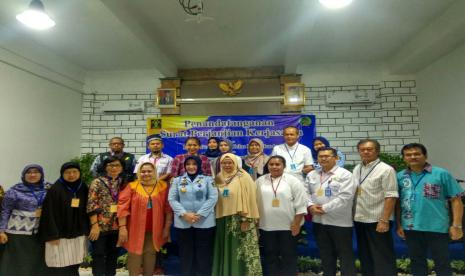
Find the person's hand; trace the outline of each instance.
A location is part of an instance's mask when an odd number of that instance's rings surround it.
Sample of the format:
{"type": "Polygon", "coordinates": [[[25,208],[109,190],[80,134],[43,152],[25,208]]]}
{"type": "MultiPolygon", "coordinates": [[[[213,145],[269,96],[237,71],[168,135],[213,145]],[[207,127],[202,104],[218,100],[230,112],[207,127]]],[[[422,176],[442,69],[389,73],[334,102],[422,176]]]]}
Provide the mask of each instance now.
{"type": "Polygon", "coordinates": [[[320,205],[314,205],[310,206],[309,210],[312,215],[321,215],[325,214],[325,213],[320,205]]]}
{"type": "Polygon", "coordinates": [[[292,236],[297,236],[300,232],[301,227],[300,224],[291,223],[290,228],[292,236]]]}
{"type": "Polygon", "coordinates": [[[248,231],[249,229],[250,223],[247,221],[242,221],[240,225],[241,231],[244,232],[248,231]]]}
{"type": "Polygon", "coordinates": [[[188,212],[184,214],[183,215],[182,217],[187,223],[192,224],[196,223],[200,218],[200,216],[194,213],[188,212]]]}
{"type": "Polygon", "coordinates": [[[127,226],[120,226],[119,228],[118,239],[117,246],[120,246],[128,241],[128,231],[126,227],[127,226]]]}
{"type": "Polygon", "coordinates": [[[463,237],[463,231],[462,229],[457,227],[451,226],[449,229],[449,234],[451,239],[453,240],[457,240],[463,237]]]}
{"type": "Polygon", "coordinates": [[[100,232],[100,228],[98,223],[96,223],[92,225],[88,239],[91,241],[94,241],[98,239],[99,237],[100,232]]]}
{"type": "Polygon", "coordinates": [[[162,234],[162,238],[166,240],[168,240],[170,236],[170,226],[165,226],[163,229],[162,234]]]}
{"type": "Polygon", "coordinates": [[[6,233],[2,232],[0,234],[0,244],[6,244],[8,241],[8,237],[6,233]]]}
{"type": "Polygon", "coordinates": [[[389,222],[384,221],[380,221],[377,223],[376,230],[379,233],[384,233],[389,231],[389,222]]]}
{"type": "Polygon", "coordinates": [[[397,228],[396,232],[399,237],[403,239],[405,239],[405,233],[402,227],[402,226],[399,225],[397,228]]]}
{"type": "Polygon", "coordinates": [[[48,244],[54,246],[58,246],[60,242],[60,240],[58,239],[54,240],[52,240],[47,242],[48,244]]]}

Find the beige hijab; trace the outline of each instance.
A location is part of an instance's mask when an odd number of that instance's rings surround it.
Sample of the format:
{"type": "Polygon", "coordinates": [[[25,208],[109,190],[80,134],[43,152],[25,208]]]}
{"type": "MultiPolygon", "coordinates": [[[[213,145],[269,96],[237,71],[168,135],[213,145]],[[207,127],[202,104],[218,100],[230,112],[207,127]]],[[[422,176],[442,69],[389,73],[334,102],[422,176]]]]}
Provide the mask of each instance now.
{"type": "MultiPolygon", "coordinates": [[[[268,160],[268,156],[264,154],[264,144],[262,140],[258,138],[254,138],[249,141],[247,149],[253,141],[260,145],[260,151],[255,154],[251,154],[248,149],[247,152],[248,154],[244,160],[247,165],[248,166],[254,169],[255,172],[261,175],[263,175],[263,170],[265,165],[268,160]]],[[[256,179],[256,174],[255,177],[256,179]]]]}
{"type": "Polygon", "coordinates": [[[256,185],[250,176],[243,169],[238,167],[237,156],[231,153],[227,153],[221,156],[220,162],[227,158],[228,158],[233,162],[235,167],[233,171],[228,173],[223,170],[215,177],[215,182],[219,190],[219,198],[216,207],[216,217],[219,218],[225,216],[238,214],[248,218],[259,218],[259,214],[257,202],[256,190],[256,185]],[[221,195],[224,189],[229,189],[234,196],[225,198],[221,195]]]}

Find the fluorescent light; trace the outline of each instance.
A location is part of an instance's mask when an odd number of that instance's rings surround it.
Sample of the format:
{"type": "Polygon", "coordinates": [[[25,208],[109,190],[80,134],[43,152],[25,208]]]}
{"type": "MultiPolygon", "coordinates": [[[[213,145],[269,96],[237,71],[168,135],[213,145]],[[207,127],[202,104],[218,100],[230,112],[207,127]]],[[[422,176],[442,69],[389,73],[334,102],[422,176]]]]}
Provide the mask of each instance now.
{"type": "Polygon", "coordinates": [[[45,12],[44,6],[40,0],[33,0],[30,4],[29,9],[17,15],[16,19],[25,25],[31,28],[38,30],[45,30],[55,26],[55,23],[45,12]]]}
{"type": "Polygon", "coordinates": [[[353,1],[351,0],[319,0],[320,3],[324,6],[331,9],[337,9],[342,8],[348,5],[353,1]]]}

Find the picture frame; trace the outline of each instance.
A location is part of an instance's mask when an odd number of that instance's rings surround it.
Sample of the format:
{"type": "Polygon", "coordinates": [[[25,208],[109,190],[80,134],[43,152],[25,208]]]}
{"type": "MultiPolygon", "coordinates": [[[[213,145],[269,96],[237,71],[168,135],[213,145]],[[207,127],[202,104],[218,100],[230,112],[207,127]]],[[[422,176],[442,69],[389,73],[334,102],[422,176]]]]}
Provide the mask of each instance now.
{"type": "Polygon", "coordinates": [[[304,89],[305,87],[304,83],[285,83],[284,86],[284,105],[287,106],[301,106],[305,105],[304,89]]]}
{"type": "Polygon", "coordinates": [[[157,89],[156,100],[156,106],[161,109],[166,108],[176,108],[176,101],[177,89],[175,88],[159,88],[157,89]]]}

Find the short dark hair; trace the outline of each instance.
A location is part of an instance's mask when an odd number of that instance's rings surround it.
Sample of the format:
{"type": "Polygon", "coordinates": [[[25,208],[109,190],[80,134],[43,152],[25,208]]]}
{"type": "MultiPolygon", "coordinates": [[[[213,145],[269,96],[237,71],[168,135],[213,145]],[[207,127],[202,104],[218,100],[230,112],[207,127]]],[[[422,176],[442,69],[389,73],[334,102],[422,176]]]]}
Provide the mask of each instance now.
{"type": "Polygon", "coordinates": [[[317,152],[317,157],[319,154],[319,152],[324,151],[331,151],[331,152],[333,156],[333,157],[337,157],[338,156],[337,154],[337,150],[331,147],[322,147],[324,148],[320,148],[317,152]]]}
{"type": "Polygon", "coordinates": [[[362,144],[369,143],[371,142],[372,143],[375,145],[375,149],[377,153],[380,153],[380,148],[381,148],[380,144],[377,140],[368,138],[366,139],[361,139],[357,144],[357,150],[359,150],[359,149],[362,144]]]}
{"type": "Polygon", "coordinates": [[[423,144],[419,143],[411,143],[404,145],[401,150],[401,155],[404,156],[404,151],[407,150],[415,148],[420,150],[421,151],[423,155],[427,156],[427,150],[425,146],[423,144]]]}
{"type": "Polygon", "coordinates": [[[192,137],[188,137],[185,141],[185,143],[186,145],[188,141],[191,140],[195,140],[198,145],[200,146],[201,144],[200,139],[196,137],[190,136],[192,137]]]}
{"type": "Polygon", "coordinates": [[[107,158],[103,161],[102,166],[103,164],[103,168],[106,168],[107,165],[116,161],[117,161],[121,164],[122,168],[122,171],[124,171],[125,167],[125,165],[123,161],[119,158],[115,156],[111,156],[107,158]]]}
{"type": "Polygon", "coordinates": [[[286,130],[291,128],[296,130],[297,134],[300,134],[300,131],[298,127],[294,126],[286,126],[283,130],[283,135],[286,130]]]}
{"type": "Polygon", "coordinates": [[[112,137],[109,141],[110,144],[112,140],[117,140],[121,141],[122,145],[123,144],[125,143],[123,138],[121,137],[115,136],[117,137],[112,137]]]}

